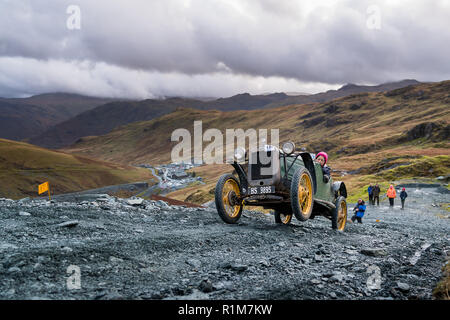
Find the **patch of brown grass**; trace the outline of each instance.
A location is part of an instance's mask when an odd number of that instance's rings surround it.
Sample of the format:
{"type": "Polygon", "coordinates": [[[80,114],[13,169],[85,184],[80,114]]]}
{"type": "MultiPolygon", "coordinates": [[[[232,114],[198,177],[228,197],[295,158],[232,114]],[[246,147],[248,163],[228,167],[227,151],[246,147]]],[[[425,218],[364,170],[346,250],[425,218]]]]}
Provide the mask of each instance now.
{"type": "Polygon", "coordinates": [[[433,296],[435,299],[442,300],[450,300],[450,259],[444,266],[442,269],[443,277],[439,283],[436,286],[433,291],[433,296]]]}
{"type": "Polygon", "coordinates": [[[133,196],[134,196],[135,192],[134,192],[127,190],[118,190],[120,191],[112,192],[107,193],[111,196],[119,198],[129,198],[133,196]]]}

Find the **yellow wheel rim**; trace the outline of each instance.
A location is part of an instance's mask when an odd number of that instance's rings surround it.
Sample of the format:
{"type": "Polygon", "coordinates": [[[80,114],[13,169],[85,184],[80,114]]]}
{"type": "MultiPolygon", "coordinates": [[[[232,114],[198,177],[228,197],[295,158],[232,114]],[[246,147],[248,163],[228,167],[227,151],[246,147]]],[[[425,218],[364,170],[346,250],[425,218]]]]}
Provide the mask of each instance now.
{"type": "Polygon", "coordinates": [[[290,215],[280,214],[280,217],[282,224],[289,224],[292,218],[292,214],[290,215]]]}
{"type": "Polygon", "coordinates": [[[310,178],[309,178],[308,174],[304,173],[303,172],[300,179],[300,183],[298,191],[298,199],[302,214],[305,215],[308,213],[312,205],[312,183],[310,178]]]}
{"type": "Polygon", "coordinates": [[[222,199],[224,206],[225,211],[229,217],[234,218],[238,215],[241,207],[241,205],[233,205],[230,201],[230,197],[234,195],[239,196],[240,192],[238,184],[233,179],[229,179],[225,181],[222,192],[222,199]]]}
{"type": "Polygon", "coordinates": [[[347,207],[345,201],[341,201],[340,206],[340,208],[338,212],[338,220],[337,222],[338,226],[338,230],[342,231],[345,227],[347,219],[347,207]]]}

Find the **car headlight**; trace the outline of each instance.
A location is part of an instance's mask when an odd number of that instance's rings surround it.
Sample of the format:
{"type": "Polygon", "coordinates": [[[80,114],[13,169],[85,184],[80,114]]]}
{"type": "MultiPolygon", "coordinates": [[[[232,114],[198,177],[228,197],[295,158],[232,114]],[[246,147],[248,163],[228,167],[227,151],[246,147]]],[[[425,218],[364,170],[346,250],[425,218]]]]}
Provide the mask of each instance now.
{"type": "Polygon", "coordinates": [[[245,159],[245,156],[246,152],[244,148],[240,147],[238,147],[235,151],[234,156],[236,160],[241,161],[245,159]]]}
{"type": "Polygon", "coordinates": [[[293,142],[289,141],[289,142],[284,143],[282,147],[283,152],[287,154],[288,154],[288,155],[293,153],[295,149],[295,144],[293,142]]]}

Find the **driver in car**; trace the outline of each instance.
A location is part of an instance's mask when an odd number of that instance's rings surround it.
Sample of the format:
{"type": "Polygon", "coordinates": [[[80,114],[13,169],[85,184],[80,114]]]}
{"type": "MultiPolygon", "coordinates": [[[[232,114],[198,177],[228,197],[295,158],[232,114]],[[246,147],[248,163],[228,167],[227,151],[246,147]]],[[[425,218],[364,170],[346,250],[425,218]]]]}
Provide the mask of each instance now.
{"type": "Polygon", "coordinates": [[[315,158],[315,161],[321,165],[323,173],[323,182],[327,184],[330,179],[330,168],[327,166],[326,165],[328,158],[328,154],[322,151],[318,153],[315,158]]]}

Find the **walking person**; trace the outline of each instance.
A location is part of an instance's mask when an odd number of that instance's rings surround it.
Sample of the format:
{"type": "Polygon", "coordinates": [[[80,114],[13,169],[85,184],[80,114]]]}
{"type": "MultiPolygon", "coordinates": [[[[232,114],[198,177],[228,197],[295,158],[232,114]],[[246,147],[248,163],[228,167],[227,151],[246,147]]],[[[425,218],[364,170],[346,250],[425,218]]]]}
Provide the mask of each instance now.
{"type": "Polygon", "coordinates": [[[393,188],[393,184],[392,186],[391,184],[386,194],[389,199],[390,207],[393,208],[394,206],[394,200],[396,197],[396,192],[394,186],[393,188]]]}
{"type": "Polygon", "coordinates": [[[375,199],[377,203],[377,206],[379,206],[379,196],[381,191],[379,185],[377,184],[373,187],[372,192],[373,205],[375,205],[375,199]]]}
{"type": "Polygon", "coordinates": [[[371,205],[375,204],[373,202],[373,184],[371,183],[368,188],[369,204],[371,205]]]}
{"type": "Polygon", "coordinates": [[[407,191],[406,193],[405,187],[403,187],[401,192],[400,195],[401,202],[402,206],[401,209],[403,210],[404,208],[405,200],[408,195],[407,196],[407,191]]]}
{"type": "Polygon", "coordinates": [[[366,208],[365,202],[361,199],[359,199],[357,205],[353,208],[354,214],[351,219],[352,222],[358,221],[358,223],[362,223],[362,218],[364,215],[366,208]]]}

